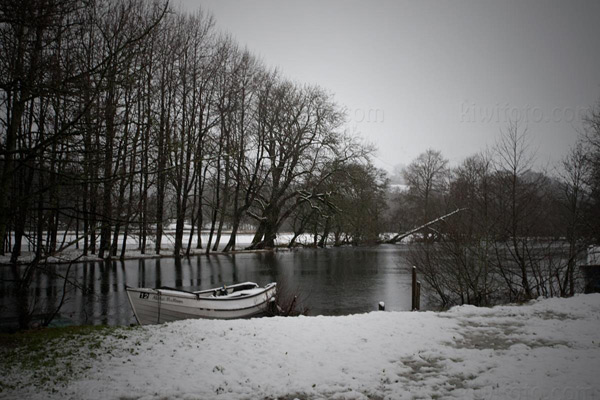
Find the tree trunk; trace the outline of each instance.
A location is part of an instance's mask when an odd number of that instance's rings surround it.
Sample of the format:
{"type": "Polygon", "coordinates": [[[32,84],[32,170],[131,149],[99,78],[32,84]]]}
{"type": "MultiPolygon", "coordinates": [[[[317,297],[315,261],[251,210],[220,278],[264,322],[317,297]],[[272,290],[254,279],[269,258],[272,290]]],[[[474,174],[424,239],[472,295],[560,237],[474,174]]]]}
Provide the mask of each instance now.
{"type": "Polygon", "coordinates": [[[111,237],[111,222],[113,210],[112,208],[113,162],[114,143],[115,133],[115,116],[116,112],[115,85],[114,78],[116,75],[116,70],[111,71],[107,91],[107,97],[104,116],[106,123],[104,160],[103,192],[102,207],[101,240],[99,254],[99,258],[110,257],[111,237]]]}
{"type": "Polygon", "coordinates": [[[327,244],[327,240],[329,236],[330,224],[330,218],[326,218],[323,234],[318,244],[318,247],[323,248],[325,248],[327,244]]]}

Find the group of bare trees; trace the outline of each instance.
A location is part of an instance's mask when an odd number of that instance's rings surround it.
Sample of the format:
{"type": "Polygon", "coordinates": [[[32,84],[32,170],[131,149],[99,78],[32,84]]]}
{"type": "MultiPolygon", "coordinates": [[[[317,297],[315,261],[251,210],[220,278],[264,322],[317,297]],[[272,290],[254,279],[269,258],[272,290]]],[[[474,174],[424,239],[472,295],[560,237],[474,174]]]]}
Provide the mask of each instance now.
{"type": "Polygon", "coordinates": [[[325,247],[329,242],[335,246],[375,244],[380,242],[380,236],[386,224],[386,216],[387,206],[386,202],[389,181],[385,172],[375,167],[370,163],[350,163],[341,168],[329,169],[327,179],[321,179],[318,187],[319,201],[305,201],[294,212],[290,217],[289,223],[293,236],[289,243],[289,247],[295,246],[297,238],[303,233],[310,234],[313,240],[306,244],[316,247],[325,247]]]}
{"type": "Polygon", "coordinates": [[[341,211],[340,195],[331,182],[337,177],[372,168],[365,160],[369,150],[343,131],[344,113],[329,93],[318,87],[293,83],[267,67],[228,36],[215,31],[213,17],[200,11],[194,14],[175,12],[165,3],[136,0],[18,0],[6,0],[0,10],[0,253],[10,252],[14,262],[26,244],[41,258],[71,244],[103,258],[125,255],[128,237],[135,235],[142,254],[149,247],[158,254],[161,250],[166,221],[175,221],[174,250],[176,254],[189,253],[193,247],[216,251],[226,228],[231,231],[224,251],[236,249],[236,233],[245,222],[258,227],[251,248],[273,247],[278,228],[300,210],[320,210],[329,222],[341,211]],[[201,229],[208,227],[208,243],[201,243],[201,229]]]}
{"type": "MultiPolygon", "coordinates": [[[[46,259],[68,248],[77,248],[82,256],[94,254],[102,258],[124,257],[132,237],[140,251],[164,252],[167,223],[176,223],[171,248],[177,256],[195,251],[235,250],[239,230],[248,225],[256,230],[251,248],[273,247],[281,226],[309,210],[321,220],[294,230],[300,235],[306,232],[321,236],[323,246],[330,231],[341,231],[345,210],[370,199],[350,193],[353,178],[383,194],[386,179],[366,179],[379,173],[368,161],[369,148],[344,131],[345,112],[333,100],[332,95],[321,88],[292,82],[240,47],[227,35],[216,31],[212,16],[200,11],[193,14],[174,11],[167,2],[138,0],[5,0],[0,5],[0,255],[9,254],[21,327],[27,327],[33,314],[46,313],[45,324],[53,318],[61,304],[38,307],[29,287],[39,274],[56,274],[46,259]],[[34,257],[19,261],[23,248],[30,249],[34,257]]],[[[79,285],[66,275],[57,277],[64,281],[63,295],[79,285]]]]}
{"type": "Polygon", "coordinates": [[[586,133],[557,167],[544,171],[535,171],[535,153],[525,129],[513,123],[500,134],[496,144],[492,149],[467,158],[456,168],[450,168],[440,152],[429,149],[404,169],[404,178],[409,188],[397,195],[399,232],[455,210],[463,210],[419,232],[416,237],[418,242],[410,253],[410,259],[417,267],[441,306],[466,303],[484,306],[505,301],[520,301],[542,296],[569,296],[581,289],[578,266],[584,263],[587,247],[599,241],[600,198],[599,194],[600,158],[600,114],[592,114],[586,122],[586,133]]]}

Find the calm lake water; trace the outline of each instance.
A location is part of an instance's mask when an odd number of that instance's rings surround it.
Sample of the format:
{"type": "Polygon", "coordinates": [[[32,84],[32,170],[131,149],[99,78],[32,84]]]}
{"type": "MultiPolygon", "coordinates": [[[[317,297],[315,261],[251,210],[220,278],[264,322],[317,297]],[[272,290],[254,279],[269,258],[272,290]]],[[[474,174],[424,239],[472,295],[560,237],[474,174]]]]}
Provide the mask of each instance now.
{"type": "MultiPolygon", "coordinates": [[[[238,254],[232,255],[196,256],[178,259],[172,258],[84,263],[73,265],[70,276],[86,289],[84,294],[81,290],[69,290],[68,299],[61,312],[59,321],[86,324],[128,325],[136,322],[125,292],[125,285],[137,287],[154,287],[167,286],[190,290],[206,289],[236,282],[253,281],[262,286],[273,281],[279,282],[291,290],[299,292],[302,305],[309,309],[309,315],[345,315],[372,311],[377,309],[378,302],[385,301],[387,311],[409,310],[411,298],[411,276],[407,270],[406,246],[382,245],[374,247],[319,249],[303,249],[287,252],[238,254]]],[[[17,315],[14,290],[10,282],[12,275],[10,268],[3,265],[0,269],[0,325],[14,324],[17,315]]],[[[46,274],[36,277],[30,293],[41,304],[53,304],[60,300],[63,285],[62,280],[49,278],[46,274]]],[[[54,266],[57,273],[65,273],[67,265],[54,266]]]]}

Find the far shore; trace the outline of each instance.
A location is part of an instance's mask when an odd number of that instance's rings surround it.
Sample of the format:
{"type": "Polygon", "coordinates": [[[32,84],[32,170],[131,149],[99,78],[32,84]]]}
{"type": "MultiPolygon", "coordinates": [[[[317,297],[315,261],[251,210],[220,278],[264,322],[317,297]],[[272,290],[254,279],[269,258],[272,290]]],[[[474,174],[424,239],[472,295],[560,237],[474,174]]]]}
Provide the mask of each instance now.
{"type": "MultiPolygon", "coordinates": [[[[238,250],[222,251],[229,238],[230,232],[223,232],[218,250],[207,252],[206,246],[208,233],[202,232],[203,248],[196,248],[197,242],[193,239],[191,250],[187,252],[188,237],[184,237],[184,249],[180,255],[174,254],[172,243],[174,232],[165,231],[160,253],[156,254],[155,241],[148,237],[146,251],[142,253],[138,245],[138,238],[134,236],[127,237],[127,248],[122,258],[120,254],[122,249],[117,249],[117,255],[101,258],[94,254],[83,255],[81,248],[77,249],[73,244],[45,258],[45,263],[54,264],[68,264],[74,262],[86,262],[119,261],[142,259],[151,259],[198,256],[227,255],[254,253],[264,253],[293,250],[287,247],[288,241],[284,240],[290,234],[284,233],[277,238],[280,242],[274,248],[258,249],[247,249],[255,233],[239,233],[236,237],[237,241],[236,246],[238,250]]],[[[32,251],[23,250],[17,264],[27,264],[34,259],[35,255],[32,251]]],[[[0,265],[9,265],[11,253],[0,257],[0,265]]],[[[67,232],[66,237],[74,236],[74,232],[67,232]]],[[[189,231],[185,231],[185,236],[189,235],[189,231]]],[[[119,244],[123,243],[120,237],[119,244]]]]}
{"type": "MultiPolygon", "coordinates": [[[[101,258],[94,254],[83,256],[81,252],[73,251],[62,252],[48,258],[44,261],[49,264],[68,264],[72,262],[90,262],[113,261],[120,261],[144,259],[148,259],[173,258],[178,257],[182,258],[196,256],[231,255],[253,253],[260,253],[281,252],[294,250],[295,248],[279,247],[274,248],[260,249],[243,249],[230,251],[226,252],[222,251],[212,251],[206,254],[206,249],[197,249],[191,250],[189,254],[186,252],[182,254],[178,255],[172,252],[172,249],[164,248],[159,255],[154,253],[154,249],[149,249],[149,252],[143,254],[138,250],[127,251],[124,257],[116,256],[101,258]]],[[[18,259],[18,264],[26,264],[33,260],[34,255],[29,253],[25,253],[18,259]]],[[[5,266],[9,265],[10,254],[4,256],[0,256],[0,266],[5,266]]]]}
{"type": "MultiPolygon", "coordinates": [[[[139,248],[137,236],[129,236],[127,240],[127,248],[123,257],[121,257],[121,249],[119,248],[116,256],[101,258],[94,254],[83,255],[81,243],[79,249],[74,245],[69,246],[49,256],[45,256],[44,262],[48,264],[68,264],[74,262],[88,262],[117,261],[182,257],[222,255],[280,252],[285,252],[300,248],[313,247],[312,235],[306,234],[300,235],[296,240],[295,246],[290,248],[288,246],[293,234],[289,232],[280,233],[277,238],[275,247],[262,249],[247,249],[250,245],[254,236],[253,232],[238,233],[236,237],[236,250],[223,251],[231,232],[223,231],[218,250],[207,252],[206,245],[209,232],[202,231],[202,248],[196,248],[197,242],[193,237],[191,249],[187,253],[187,247],[189,231],[184,232],[184,247],[182,252],[179,256],[174,253],[172,245],[175,231],[167,230],[164,234],[160,254],[156,254],[155,243],[149,236],[144,255],[139,248]]],[[[34,252],[26,250],[28,245],[24,245],[17,264],[26,264],[32,262],[35,256],[34,252]]],[[[0,266],[10,265],[11,252],[0,257],[0,266]]],[[[62,232],[66,242],[70,242],[75,236],[74,232],[62,232]]],[[[119,237],[119,244],[122,244],[122,237],[119,237]]]]}

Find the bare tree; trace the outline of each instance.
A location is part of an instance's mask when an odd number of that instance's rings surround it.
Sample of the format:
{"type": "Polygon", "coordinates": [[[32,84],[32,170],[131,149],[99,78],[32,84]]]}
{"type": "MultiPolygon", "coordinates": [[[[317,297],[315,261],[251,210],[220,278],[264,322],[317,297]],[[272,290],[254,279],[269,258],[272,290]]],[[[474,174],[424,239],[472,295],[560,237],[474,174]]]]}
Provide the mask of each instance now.
{"type": "Polygon", "coordinates": [[[526,129],[521,129],[517,123],[510,123],[506,131],[502,131],[495,148],[495,190],[497,213],[499,220],[499,235],[496,248],[498,268],[515,298],[531,299],[535,296],[533,285],[540,291],[543,286],[534,270],[535,265],[533,256],[537,244],[534,238],[539,237],[548,209],[544,204],[548,198],[544,192],[548,182],[543,174],[535,173],[532,169],[536,153],[531,149],[526,129]],[[530,279],[537,280],[533,284],[530,279]]]}
{"type": "Polygon", "coordinates": [[[173,130],[173,136],[171,150],[169,154],[169,164],[172,168],[171,178],[170,182],[174,190],[176,228],[174,246],[174,253],[179,255],[183,248],[184,223],[189,212],[189,202],[193,189],[197,186],[195,181],[201,177],[201,161],[196,159],[202,157],[202,150],[207,129],[204,125],[207,107],[206,102],[210,101],[208,86],[212,84],[215,69],[210,67],[214,59],[213,49],[214,45],[213,31],[214,22],[211,16],[200,13],[193,16],[178,16],[178,30],[177,34],[181,39],[181,47],[177,53],[177,71],[179,91],[177,95],[178,99],[176,107],[177,125],[173,130]]]}
{"type": "Polygon", "coordinates": [[[414,222],[417,224],[423,224],[431,220],[435,216],[441,215],[443,204],[441,196],[447,186],[448,174],[448,160],[443,158],[441,152],[432,149],[428,149],[407,166],[403,173],[404,178],[409,188],[408,197],[411,209],[417,218],[414,222]]]}
{"type": "MultiPolygon", "coordinates": [[[[257,209],[248,212],[260,223],[250,248],[273,247],[280,226],[307,196],[301,197],[299,189],[333,158],[337,157],[336,147],[341,142],[337,131],[342,121],[343,115],[325,92],[318,88],[310,87],[302,88],[285,81],[266,89],[260,96],[259,100],[261,133],[264,137],[263,145],[268,169],[269,180],[256,200],[257,209]]],[[[347,158],[348,154],[339,154],[343,158],[347,158]]]]}
{"type": "Polygon", "coordinates": [[[558,271],[556,272],[561,295],[575,295],[575,274],[576,264],[583,251],[587,250],[589,236],[586,227],[586,217],[585,212],[589,203],[588,183],[591,172],[591,166],[582,143],[578,143],[563,160],[561,173],[562,191],[559,203],[563,206],[564,216],[561,225],[564,229],[568,246],[567,267],[563,277],[561,278],[558,271]]]}

